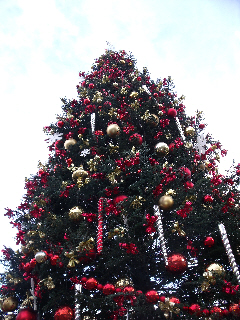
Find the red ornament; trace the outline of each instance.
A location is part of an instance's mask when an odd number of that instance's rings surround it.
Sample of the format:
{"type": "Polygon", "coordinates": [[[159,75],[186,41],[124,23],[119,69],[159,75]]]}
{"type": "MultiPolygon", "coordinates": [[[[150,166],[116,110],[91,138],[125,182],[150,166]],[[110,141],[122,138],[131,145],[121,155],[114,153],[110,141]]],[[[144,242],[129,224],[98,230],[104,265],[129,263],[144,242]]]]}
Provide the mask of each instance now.
{"type": "Polygon", "coordinates": [[[58,121],[57,125],[60,129],[61,128],[64,126],[64,122],[62,121],[58,121]]]}
{"type": "Polygon", "coordinates": [[[212,203],[213,201],[213,200],[212,196],[208,195],[207,195],[205,196],[204,197],[204,202],[207,203],[212,203]]]}
{"type": "Polygon", "coordinates": [[[102,289],[103,293],[103,294],[108,295],[113,294],[115,292],[115,288],[114,285],[110,284],[107,284],[103,286],[103,291],[102,289]]]}
{"type": "Polygon", "coordinates": [[[206,239],[204,241],[204,245],[208,247],[212,247],[214,244],[214,239],[211,237],[206,237],[206,239]]]}
{"type": "Polygon", "coordinates": [[[240,309],[238,304],[234,304],[230,306],[229,310],[232,314],[236,316],[240,316],[240,309]]]}
{"type": "Polygon", "coordinates": [[[180,303],[180,300],[179,299],[175,297],[172,297],[168,300],[173,303],[178,304],[180,303]]]}
{"type": "Polygon", "coordinates": [[[170,108],[167,113],[169,117],[173,118],[176,117],[177,113],[176,109],[172,108],[170,108]]]}
{"type": "Polygon", "coordinates": [[[91,290],[96,289],[98,284],[98,281],[94,278],[89,278],[86,282],[85,284],[86,288],[86,289],[91,290]]]}
{"type": "Polygon", "coordinates": [[[199,305],[197,304],[193,304],[189,307],[188,311],[192,316],[193,314],[197,316],[200,316],[201,314],[201,309],[199,305]]]}
{"type": "Polygon", "coordinates": [[[168,259],[168,263],[166,267],[167,271],[175,275],[179,275],[185,272],[187,268],[187,261],[185,257],[181,254],[175,253],[177,254],[173,254],[169,255],[168,259]]]}
{"type": "Polygon", "coordinates": [[[205,127],[205,124],[199,124],[199,128],[202,129],[206,128],[205,127]]]}
{"type": "Polygon", "coordinates": [[[65,307],[61,307],[55,312],[54,319],[55,320],[72,320],[74,315],[74,314],[73,310],[69,307],[67,306],[63,306],[65,307]]]}
{"type": "Polygon", "coordinates": [[[151,303],[155,303],[159,300],[159,296],[157,292],[158,291],[152,290],[150,291],[149,291],[145,294],[147,302],[151,303]]]}
{"type": "Polygon", "coordinates": [[[103,289],[103,285],[102,284],[98,284],[97,286],[97,290],[102,290],[103,289]]]}
{"type": "Polygon", "coordinates": [[[189,169],[185,167],[181,167],[179,170],[182,177],[183,177],[187,180],[189,180],[191,177],[191,173],[190,169],[189,169]]]}
{"type": "Polygon", "coordinates": [[[137,133],[134,134],[129,137],[129,139],[132,143],[137,145],[141,145],[143,141],[143,139],[141,135],[137,133]]]}
{"type": "Polygon", "coordinates": [[[123,201],[127,199],[128,197],[124,195],[120,195],[118,196],[113,199],[113,203],[114,205],[118,204],[118,203],[123,201]]]}
{"type": "Polygon", "coordinates": [[[16,320],[37,320],[37,315],[35,311],[30,308],[27,308],[20,310],[16,318],[16,320]]]}
{"type": "Polygon", "coordinates": [[[123,290],[124,293],[133,293],[135,291],[133,287],[131,286],[126,286],[123,290]]]}
{"type": "Polygon", "coordinates": [[[210,314],[218,317],[219,318],[223,316],[224,314],[222,309],[218,307],[214,307],[210,310],[210,314]]]}

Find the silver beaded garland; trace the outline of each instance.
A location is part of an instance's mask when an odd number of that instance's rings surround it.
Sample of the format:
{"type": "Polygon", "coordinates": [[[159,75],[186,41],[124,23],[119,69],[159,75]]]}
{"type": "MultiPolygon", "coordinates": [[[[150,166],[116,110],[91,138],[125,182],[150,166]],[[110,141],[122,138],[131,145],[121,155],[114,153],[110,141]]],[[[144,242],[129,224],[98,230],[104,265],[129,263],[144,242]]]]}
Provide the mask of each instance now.
{"type": "Polygon", "coordinates": [[[160,243],[164,259],[166,267],[168,264],[168,258],[166,246],[164,237],[163,228],[161,217],[161,214],[158,206],[156,204],[154,207],[154,214],[159,218],[156,221],[157,228],[158,230],[160,243]]]}

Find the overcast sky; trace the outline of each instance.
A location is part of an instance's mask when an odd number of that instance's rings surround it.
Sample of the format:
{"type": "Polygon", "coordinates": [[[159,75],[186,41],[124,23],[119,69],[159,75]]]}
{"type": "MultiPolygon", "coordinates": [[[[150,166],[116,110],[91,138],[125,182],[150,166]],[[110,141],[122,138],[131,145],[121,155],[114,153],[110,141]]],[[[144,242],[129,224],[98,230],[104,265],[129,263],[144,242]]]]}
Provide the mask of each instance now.
{"type": "Polygon", "coordinates": [[[203,111],[208,124],[207,131],[211,132],[215,138],[220,140],[228,153],[227,159],[222,162],[223,169],[231,164],[233,159],[240,163],[239,128],[240,104],[239,100],[240,72],[240,0],[234,0],[100,0],[44,0],[40,1],[24,0],[0,0],[0,52],[1,158],[2,177],[0,203],[0,245],[14,246],[12,238],[15,233],[8,223],[8,219],[3,217],[5,207],[15,208],[19,205],[24,191],[24,179],[37,171],[38,160],[46,161],[48,153],[42,128],[55,120],[55,115],[61,112],[61,97],[76,98],[76,86],[79,82],[78,75],[79,71],[89,71],[95,58],[101,55],[107,47],[107,40],[117,50],[125,49],[132,52],[138,62],[138,68],[148,67],[153,79],[171,76],[174,81],[178,95],[186,95],[185,103],[188,115],[193,115],[197,109],[203,111]]]}

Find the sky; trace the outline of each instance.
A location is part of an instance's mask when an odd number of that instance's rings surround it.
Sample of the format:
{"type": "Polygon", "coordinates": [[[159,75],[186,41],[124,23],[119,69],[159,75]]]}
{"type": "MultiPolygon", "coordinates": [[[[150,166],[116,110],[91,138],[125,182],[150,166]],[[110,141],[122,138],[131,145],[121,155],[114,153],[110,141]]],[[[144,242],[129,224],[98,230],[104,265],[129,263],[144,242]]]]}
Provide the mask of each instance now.
{"type": "Polygon", "coordinates": [[[240,162],[239,135],[240,102],[239,98],[240,70],[240,0],[234,0],[107,0],[44,0],[40,1],[24,0],[0,0],[0,97],[1,123],[0,127],[1,145],[0,163],[2,180],[0,190],[0,249],[5,245],[15,248],[14,231],[4,215],[6,206],[14,210],[20,203],[24,192],[24,179],[37,172],[38,161],[45,162],[49,153],[42,128],[55,121],[56,115],[61,113],[61,98],[66,97],[70,99],[77,97],[76,86],[79,82],[78,71],[91,71],[91,64],[108,48],[107,41],[116,50],[125,50],[132,53],[137,60],[139,69],[147,67],[153,79],[172,76],[178,96],[184,95],[187,115],[194,115],[197,109],[204,112],[207,129],[228,151],[228,155],[221,163],[221,170],[225,170],[233,161],[240,162]]]}

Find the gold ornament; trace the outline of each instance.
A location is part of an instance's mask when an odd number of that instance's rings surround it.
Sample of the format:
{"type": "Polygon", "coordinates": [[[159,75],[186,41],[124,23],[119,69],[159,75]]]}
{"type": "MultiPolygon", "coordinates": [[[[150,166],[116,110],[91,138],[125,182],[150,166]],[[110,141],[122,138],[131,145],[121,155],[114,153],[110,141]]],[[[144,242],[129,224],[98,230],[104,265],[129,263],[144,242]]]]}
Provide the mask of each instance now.
{"type": "Polygon", "coordinates": [[[64,148],[67,150],[69,150],[71,146],[75,145],[77,142],[76,140],[71,138],[71,139],[66,140],[64,144],[64,148]]]}
{"type": "Polygon", "coordinates": [[[75,265],[80,263],[80,261],[76,259],[76,256],[73,251],[72,251],[68,253],[67,251],[64,255],[68,258],[70,259],[67,266],[67,267],[71,268],[76,266],[75,265]]]}
{"type": "Polygon", "coordinates": [[[87,178],[88,176],[88,172],[86,171],[81,167],[78,168],[74,171],[72,175],[72,179],[76,182],[79,179],[83,180],[87,178]]]}
{"type": "Polygon", "coordinates": [[[115,285],[115,287],[123,289],[124,288],[128,286],[133,286],[133,282],[129,279],[128,278],[124,278],[119,280],[118,280],[115,285]]]}
{"type": "Polygon", "coordinates": [[[192,126],[188,126],[185,130],[185,134],[189,136],[193,136],[195,134],[195,130],[192,126]]]}
{"type": "Polygon", "coordinates": [[[167,144],[163,142],[160,142],[155,145],[155,149],[158,155],[162,156],[166,156],[169,152],[169,148],[167,144]]]}
{"type": "Polygon", "coordinates": [[[113,144],[109,143],[109,150],[111,154],[118,152],[119,146],[116,145],[115,147],[113,144]]]}
{"type": "Polygon", "coordinates": [[[159,123],[159,119],[157,115],[153,114],[149,114],[146,120],[146,123],[150,125],[152,127],[156,127],[159,123]]]}
{"type": "Polygon", "coordinates": [[[16,310],[17,306],[18,306],[18,302],[16,298],[14,297],[9,297],[7,298],[3,301],[2,306],[3,311],[7,312],[11,312],[15,310],[16,310]]]}
{"type": "Polygon", "coordinates": [[[69,218],[74,221],[78,221],[82,218],[82,214],[83,212],[82,208],[81,208],[77,206],[73,207],[69,212],[69,218]]]}
{"type": "Polygon", "coordinates": [[[38,263],[42,263],[46,261],[47,259],[47,255],[44,251],[40,251],[35,254],[35,258],[38,263]]]}
{"type": "Polygon", "coordinates": [[[125,232],[125,229],[121,227],[117,228],[116,228],[112,231],[114,232],[108,232],[108,239],[112,239],[113,237],[117,235],[121,237],[123,237],[125,232]]]}
{"type": "Polygon", "coordinates": [[[78,247],[75,249],[80,252],[92,250],[94,247],[94,239],[92,238],[88,239],[90,240],[80,242],[78,247]]]}
{"type": "Polygon", "coordinates": [[[173,233],[176,232],[180,235],[178,236],[182,236],[185,237],[186,235],[186,233],[180,228],[179,223],[178,221],[174,223],[174,228],[172,230],[173,233]]]}
{"type": "Polygon", "coordinates": [[[107,135],[111,137],[112,138],[114,138],[120,134],[120,127],[116,124],[110,124],[107,128],[107,135]]]}
{"type": "Polygon", "coordinates": [[[55,288],[55,285],[51,277],[52,276],[48,276],[48,278],[44,280],[43,281],[44,286],[46,286],[48,290],[51,290],[55,288]]]}
{"type": "Polygon", "coordinates": [[[160,197],[159,201],[159,205],[161,209],[166,210],[170,210],[174,203],[173,198],[171,196],[165,195],[161,197],[160,197]]]}
{"type": "Polygon", "coordinates": [[[135,209],[140,208],[142,206],[142,202],[146,201],[143,197],[139,196],[136,196],[136,199],[132,201],[131,205],[129,206],[131,206],[135,209]]]}
{"type": "Polygon", "coordinates": [[[133,91],[130,95],[130,98],[137,98],[138,96],[138,92],[133,91]]]}
{"type": "Polygon", "coordinates": [[[207,275],[212,276],[216,275],[220,276],[224,276],[225,272],[224,268],[219,264],[217,263],[213,263],[209,265],[206,270],[207,274],[207,275]]]}
{"type": "Polygon", "coordinates": [[[180,313],[180,308],[179,308],[175,305],[178,305],[172,301],[171,302],[171,298],[165,298],[165,300],[164,302],[160,302],[159,305],[160,309],[164,312],[164,316],[167,318],[169,318],[171,316],[172,319],[172,313],[176,313],[176,314],[180,313]]]}

